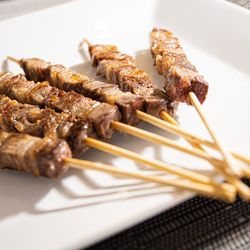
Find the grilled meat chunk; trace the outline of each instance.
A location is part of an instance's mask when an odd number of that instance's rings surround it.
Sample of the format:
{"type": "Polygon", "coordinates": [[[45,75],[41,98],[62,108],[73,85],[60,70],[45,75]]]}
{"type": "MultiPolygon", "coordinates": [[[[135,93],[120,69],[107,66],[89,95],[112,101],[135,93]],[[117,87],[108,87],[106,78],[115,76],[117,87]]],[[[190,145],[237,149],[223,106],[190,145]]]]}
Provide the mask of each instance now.
{"type": "Polygon", "coordinates": [[[104,76],[111,83],[116,84],[124,91],[129,91],[132,93],[143,97],[144,101],[144,109],[147,113],[158,117],[161,111],[166,111],[172,115],[174,115],[177,107],[177,103],[170,101],[167,97],[164,92],[157,88],[146,72],[138,68],[135,63],[134,58],[128,55],[122,53],[118,51],[117,47],[113,45],[89,45],[89,51],[92,59],[93,65],[97,67],[97,74],[104,76]]]}
{"type": "Polygon", "coordinates": [[[72,151],[76,155],[80,155],[84,153],[88,148],[84,142],[85,138],[89,136],[94,136],[94,132],[91,126],[92,125],[77,117],[68,113],[58,113],[53,110],[49,108],[41,109],[36,106],[27,104],[23,104],[2,95],[0,95],[0,113],[1,117],[0,124],[0,129],[5,130],[3,131],[17,132],[39,137],[43,137],[58,138],[66,140],[70,146],[72,151]]]}
{"type": "Polygon", "coordinates": [[[66,68],[62,65],[53,65],[41,59],[35,58],[28,59],[24,59],[20,60],[20,64],[23,69],[25,73],[27,78],[36,82],[47,81],[53,86],[65,91],[74,91],[92,99],[97,100],[101,102],[105,102],[112,105],[117,105],[122,115],[122,121],[130,125],[134,125],[138,124],[139,120],[136,116],[135,111],[142,109],[143,105],[143,99],[129,92],[122,92],[117,86],[113,84],[109,84],[91,79],[84,75],[75,72],[71,70],[66,68]]]}
{"type": "Polygon", "coordinates": [[[56,178],[64,173],[68,170],[68,167],[63,163],[63,159],[71,157],[71,152],[69,147],[64,140],[48,138],[47,137],[43,139],[25,134],[12,133],[8,133],[0,130],[0,168],[7,168],[11,169],[18,170],[30,173],[36,176],[42,176],[50,178],[56,178]]]}
{"type": "Polygon", "coordinates": [[[190,92],[194,92],[201,103],[204,103],[208,90],[208,83],[204,79],[197,71],[194,65],[189,62],[186,55],[183,50],[179,42],[177,37],[172,33],[166,30],[154,28],[151,33],[151,51],[154,58],[154,63],[157,69],[158,73],[164,76],[165,80],[165,90],[170,99],[190,104],[188,93],[190,92]]]}
{"type": "Polygon", "coordinates": [[[110,138],[113,132],[111,125],[112,121],[120,120],[120,114],[118,108],[115,106],[92,100],[72,91],[68,92],[63,91],[49,85],[49,82],[41,82],[36,84],[31,81],[27,81],[24,75],[21,74],[13,76],[7,72],[0,77],[0,94],[6,95],[11,98],[23,103],[33,104],[42,107],[49,107],[60,112],[70,113],[77,116],[86,121],[92,123],[98,135],[103,138],[110,138]]]}

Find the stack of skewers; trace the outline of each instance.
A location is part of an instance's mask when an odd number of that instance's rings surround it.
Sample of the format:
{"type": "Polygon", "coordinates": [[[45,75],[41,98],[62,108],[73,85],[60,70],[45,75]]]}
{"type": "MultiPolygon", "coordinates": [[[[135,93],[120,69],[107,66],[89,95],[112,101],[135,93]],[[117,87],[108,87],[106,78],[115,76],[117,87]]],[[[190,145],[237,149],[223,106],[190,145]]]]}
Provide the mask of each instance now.
{"type": "Polygon", "coordinates": [[[229,151],[223,146],[210,126],[201,108],[201,104],[205,101],[208,90],[208,84],[188,60],[177,38],[172,33],[162,29],[153,29],[151,33],[151,49],[157,71],[165,80],[164,92],[158,88],[146,72],[138,68],[133,57],[119,52],[115,45],[93,45],[85,39],[79,49],[84,50],[83,45],[87,43],[93,65],[97,70],[97,74],[105,77],[108,83],[95,80],[66,68],[62,65],[54,65],[38,58],[23,59],[7,58],[18,63],[23,70],[25,74],[13,75],[7,71],[0,74],[0,150],[1,168],[9,168],[29,172],[36,176],[43,176],[51,178],[57,178],[67,171],[69,167],[81,169],[92,169],[126,177],[134,178],[163,185],[167,185],[195,192],[199,194],[232,202],[234,201],[237,193],[245,200],[250,200],[250,189],[241,181],[241,177],[250,176],[248,167],[249,159],[234,152],[229,151]],[[110,138],[115,130],[131,135],[150,142],[159,144],[208,161],[218,173],[224,177],[226,183],[220,183],[209,177],[193,171],[170,165],[160,161],[148,159],[132,151],[110,144],[105,141],[110,138]],[[108,153],[128,158],[163,172],[174,174],[180,178],[176,180],[168,180],[161,177],[144,175],[119,169],[109,165],[78,159],[73,157],[82,156],[89,146],[108,153]],[[174,118],[179,102],[184,102],[194,106],[211,136],[212,142],[192,134],[182,129],[174,118]],[[135,127],[140,121],[144,121],[174,134],[185,138],[191,146],[185,147],[167,138],[135,127]],[[219,151],[222,158],[215,157],[207,153],[206,147],[219,151]],[[245,163],[245,168],[235,168],[235,159],[240,160],[245,163]]]}

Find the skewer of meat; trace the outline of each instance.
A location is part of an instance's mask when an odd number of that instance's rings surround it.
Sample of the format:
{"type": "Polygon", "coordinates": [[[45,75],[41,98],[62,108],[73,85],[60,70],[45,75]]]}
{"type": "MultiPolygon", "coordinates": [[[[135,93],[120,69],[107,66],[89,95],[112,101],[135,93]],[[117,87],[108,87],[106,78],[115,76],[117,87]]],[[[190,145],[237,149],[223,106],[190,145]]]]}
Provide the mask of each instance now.
{"type": "Polygon", "coordinates": [[[219,187],[215,188],[211,186],[203,184],[180,180],[169,180],[154,176],[150,176],[119,169],[109,165],[71,158],[71,153],[70,149],[65,141],[60,139],[46,137],[44,138],[40,138],[24,134],[14,133],[10,133],[0,130],[0,169],[10,169],[30,173],[36,176],[42,176],[54,179],[63,175],[69,168],[84,169],[90,169],[124,177],[127,177],[174,187],[194,192],[203,195],[224,200],[230,202],[234,202],[236,193],[234,189],[226,190],[219,187]]]}
{"type": "MultiPolygon", "coordinates": [[[[64,89],[69,90],[70,86],[74,86],[74,83],[72,83],[72,79],[79,79],[81,75],[72,72],[61,65],[52,65],[52,68],[56,68],[56,71],[50,71],[51,65],[47,63],[40,59],[27,59],[19,60],[12,58],[8,58],[22,65],[27,75],[31,78],[38,80],[50,79],[53,86],[59,86],[64,89]],[[69,77],[65,78],[65,75],[69,77]]],[[[220,162],[214,160],[210,158],[206,158],[210,161],[210,163],[214,165],[218,171],[224,175],[226,179],[238,186],[242,193],[244,193],[245,198],[249,196],[248,188],[242,183],[230,172],[221,171],[221,167],[220,162]]],[[[207,155],[204,151],[198,150],[194,150],[196,155],[202,156],[207,155]]],[[[137,131],[130,129],[131,134],[139,137],[137,131]]],[[[79,90],[80,83],[82,83],[77,80],[75,84],[79,87],[75,88],[79,90]]],[[[178,130],[177,126],[172,126],[174,130],[178,130]]],[[[145,139],[146,132],[144,132],[144,135],[140,137],[145,139]]],[[[125,130],[127,133],[129,132],[125,130]]]]}
{"type": "MultiPolygon", "coordinates": [[[[157,113],[153,114],[155,116],[167,121],[172,120],[178,106],[178,102],[173,99],[170,99],[164,92],[160,90],[150,78],[148,74],[144,71],[136,66],[135,61],[133,57],[129,55],[121,53],[115,45],[93,45],[86,39],[83,40],[88,44],[89,51],[92,61],[93,66],[97,68],[97,74],[105,77],[108,81],[110,83],[118,85],[122,91],[129,91],[132,93],[139,95],[144,99],[145,106],[145,111],[147,114],[143,113],[138,110],[137,115],[140,119],[147,122],[159,127],[163,129],[171,130],[168,125],[161,121],[157,122],[159,121],[148,114],[152,114],[149,109],[147,109],[148,104],[152,98],[159,102],[163,104],[161,108],[158,108],[157,113]]],[[[82,43],[80,47],[82,50],[82,43]]]]}
{"type": "Polygon", "coordinates": [[[170,99],[189,104],[192,104],[189,95],[190,91],[194,93],[201,103],[205,101],[208,90],[208,84],[205,80],[203,76],[199,74],[195,66],[190,63],[179,42],[177,37],[172,33],[168,31],[161,29],[154,28],[151,33],[151,51],[154,59],[154,63],[159,74],[164,76],[165,80],[165,84],[164,88],[166,92],[170,99]]]}
{"type": "MultiPolygon", "coordinates": [[[[211,183],[215,184],[211,179],[205,176],[189,171],[175,167],[169,166],[159,161],[155,161],[146,159],[141,156],[140,155],[125,149],[99,141],[93,138],[86,136],[83,142],[88,146],[96,148],[100,150],[120,156],[128,158],[140,163],[145,164],[162,171],[166,171],[186,178],[194,180],[198,182],[211,183]]],[[[28,85],[28,83],[24,77],[19,75],[18,74],[17,78],[11,76],[11,75],[7,73],[0,76],[0,93],[8,95],[9,97],[17,99],[21,102],[26,102],[37,105],[42,106],[46,106],[41,97],[45,92],[43,91],[35,94],[32,90],[31,86],[32,82],[28,85]],[[39,102],[35,101],[38,99],[31,99],[35,96],[40,96],[39,102]],[[20,76],[25,84],[21,85],[20,76]],[[16,81],[18,77],[19,81],[16,81]]],[[[10,113],[10,109],[9,111],[2,114],[3,115],[7,114],[4,118],[7,120],[8,118],[8,113],[10,113]]],[[[61,99],[60,107],[67,106],[61,99]]],[[[49,96],[53,100],[60,95],[56,94],[56,96],[49,96]]],[[[74,105],[71,105],[72,110],[77,111],[74,105]]],[[[36,88],[36,90],[41,90],[41,88],[36,88]]],[[[13,122],[9,119],[8,123],[13,122]]],[[[86,118],[82,117],[80,118],[84,120],[86,118]]],[[[33,88],[38,85],[34,84],[33,88]]],[[[22,117],[20,114],[21,121],[22,121],[22,117]]],[[[67,109],[60,111],[67,111],[67,109]]],[[[48,93],[45,95],[48,97],[48,93]]],[[[55,93],[56,88],[53,92],[55,93]]],[[[21,125],[24,126],[24,124],[21,125]]]]}
{"type": "Polygon", "coordinates": [[[204,78],[199,74],[194,65],[191,64],[181,46],[177,37],[172,33],[166,30],[154,28],[151,33],[151,48],[152,54],[155,60],[155,63],[158,73],[163,75],[165,79],[165,89],[170,98],[174,98],[179,101],[185,102],[194,106],[198,114],[214,141],[217,147],[221,153],[228,168],[238,174],[238,170],[234,168],[232,156],[228,150],[226,150],[209,124],[207,119],[202,110],[201,104],[204,102],[208,89],[208,85],[204,78]]]}
{"type": "MultiPolygon", "coordinates": [[[[148,96],[142,96],[143,91],[137,93],[141,95],[135,95],[129,92],[122,92],[116,84],[102,82],[91,79],[84,75],[75,72],[66,68],[62,65],[54,65],[37,58],[24,59],[18,60],[12,57],[7,58],[19,64],[23,69],[27,78],[36,81],[49,81],[51,85],[67,91],[72,90],[90,98],[108,103],[117,105],[122,115],[122,121],[130,125],[136,125],[141,120],[148,121],[148,116],[153,117],[153,116],[158,117],[164,110],[169,112],[169,114],[174,115],[177,105],[175,102],[169,102],[163,98],[165,98],[165,93],[157,89],[153,89],[154,93],[150,93],[153,91],[148,90],[148,96]],[[148,111],[148,115],[144,112],[142,110],[148,111]]],[[[156,122],[152,125],[160,126],[155,123],[163,121],[155,118],[156,122]]]]}
{"type": "MultiPolygon", "coordinates": [[[[134,60],[131,56],[124,54],[118,51],[117,47],[113,45],[93,45],[88,42],[89,48],[89,52],[92,58],[93,66],[97,66],[97,74],[99,74],[106,77],[108,81],[119,85],[122,90],[129,90],[133,93],[142,93],[143,96],[147,96],[148,91],[153,96],[156,88],[147,73],[137,67],[134,60]]],[[[200,75],[199,77],[196,70],[196,75],[193,80],[193,85],[195,86],[189,89],[191,90],[193,88],[199,95],[204,102],[208,89],[208,85],[200,75]]],[[[250,197],[250,189],[238,182],[239,186],[239,190],[244,197],[250,197]]],[[[172,95],[168,92],[166,92],[168,101],[170,99],[170,103],[176,101],[182,101],[177,95],[172,95]]],[[[160,112],[160,117],[174,124],[173,119],[168,115],[166,111],[160,112]]],[[[223,174],[228,180],[235,182],[231,177],[235,174],[233,171],[229,170],[230,172],[229,177],[225,170],[223,174]]],[[[185,93],[176,85],[175,91],[170,92],[173,93],[180,91],[183,96],[185,93]]],[[[145,119],[149,122],[155,123],[154,119],[149,116],[145,116],[145,119]]],[[[194,144],[190,141],[194,147],[204,151],[198,144],[194,144]]],[[[181,59],[177,62],[181,63],[182,58],[178,58],[181,59]]],[[[172,127],[168,125],[167,130],[172,127]]],[[[156,124],[160,124],[158,120],[156,124]]],[[[171,58],[171,52],[170,55],[171,58]]]]}
{"type": "MultiPolygon", "coordinates": [[[[87,121],[93,122],[94,129],[98,123],[98,128],[101,128],[102,133],[97,133],[99,136],[109,134],[105,129],[111,130],[107,125],[103,126],[101,122],[103,119],[103,114],[99,112],[96,112],[97,115],[93,118],[89,119],[88,115],[89,111],[89,106],[85,104],[89,99],[71,91],[69,93],[50,86],[45,82],[35,84],[34,82],[28,81],[26,79],[23,75],[12,76],[11,74],[7,73],[0,76],[0,93],[4,94],[21,102],[38,105],[42,107],[47,106],[62,112],[70,112],[81,117],[87,121]],[[101,115],[100,119],[98,115],[101,115]]],[[[154,143],[158,143],[181,151],[188,154],[199,157],[203,159],[210,160],[215,164],[223,164],[218,159],[210,156],[206,153],[199,150],[191,149],[182,146],[171,140],[137,128],[125,125],[114,120],[112,120],[110,116],[108,116],[109,120],[104,122],[106,124],[110,124],[114,127],[123,132],[122,128],[128,133],[135,136],[149,141],[154,143]]],[[[108,114],[108,110],[104,111],[108,114]]]]}

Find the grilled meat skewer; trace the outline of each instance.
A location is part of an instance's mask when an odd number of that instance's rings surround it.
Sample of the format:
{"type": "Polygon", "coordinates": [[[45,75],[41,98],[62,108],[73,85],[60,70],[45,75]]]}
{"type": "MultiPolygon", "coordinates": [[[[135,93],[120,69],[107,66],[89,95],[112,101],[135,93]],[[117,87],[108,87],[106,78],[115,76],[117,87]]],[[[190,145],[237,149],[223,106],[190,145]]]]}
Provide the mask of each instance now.
{"type": "Polygon", "coordinates": [[[62,164],[63,158],[71,158],[71,151],[69,147],[65,141],[60,139],[52,138],[47,137],[42,139],[25,134],[12,133],[8,133],[0,130],[0,168],[9,168],[26,172],[30,173],[36,176],[43,176],[51,178],[56,178],[66,172],[68,168],[66,165],[62,164]]]}
{"type": "Polygon", "coordinates": [[[195,66],[190,63],[179,42],[177,37],[167,30],[154,28],[151,34],[151,49],[159,74],[163,75],[165,79],[165,91],[169,97],[194,106],[198,114],[224,159],[225,165],[223,171],[232,173],[228,176],[224,175],[228,181],[235,184],[242,198],[247,200],[250,199],[250,189],[244,184],[234,179],[234,176],[240,175],[238,168],[235,168],[232,156],[229,150],[225,148],[211,127],[204,113],[203,113],[201,105],[205,100],[208,90],[208,84],[195,68],[195,66]]]}
{"type": "Polygon", "coordinates": [[[106,83],[88,78],[87,76],[80,74],[66,68],[62,65],[54,65],[37,58],[31,58],[29,59],[22,59],[18,62],[25,72],[27,78],[36,81],[49,81],[51,85],[67,91],[73,90],[85,96],[101,101],[117,105],[123,116],[123,121],[128,124],[135,125],[139,121],[135,114],[132,118],[136,121],[131,121],[131,118],[126,114],[135,113],[136,110],[141,110],[144,104],[144,111],[154,116],[158,117],[160,111],[164,110],[174,115],[176,105],[168,104],[165,98],[164,92],[156,89],[152,89],[156,94],[151,93],[151,89],[147,89],[147,96],[145,91],[137,91],[134,95],[126,90],[128,92],[122,92],[116,84],[110,83],[106,83]]]}
{"type": "Polygon", "coordinates": [[[116,106],[110,105],[105,103],[101,103],[85,97],[72,91],[66,92],[50,86],[48,82],[35,83],[26,79],[24,75],[20,74],[13,77],[10,73],[5,73],[0,76],[0,93],[6,95],[23,103],[27,103],[37,105],[43,108],[47,106],[60,112],[71,113],[84,119],[92,123],[95,130],[100,137],[105,138],[110,138],[113,132],[111,125],[112,121],[120,120],[120,114],[116,106]]]}
{"type": "Polygon", "coordinates": [[[97,67],[97,74],[106,77],[109,83],[117,84],[122,91],[129,91],[134,94],[142,96],[144,98],[145,106],[145,112],[154,116],[159,117],[161,112],[163,111],[167,112],[173,116],[176,111],[177,103],[172,101],[166,96],[164,92],[159,89],[150,78],[148,74],[144,71],[140,69],[136,66],[134,58],[128,55],[121,53],[115,45],[94,45],[90,44],[87,40],[85,40],[88,44],[89,48],[89,52],[92,60],[93,66],[97,67]],[[154,102],[157,108],[157,109],[152,107],[154,102]]]}
{"type": "Polygon", "coordinates": [[[231,202],[235,201],[235,190],[231,189],[225,190],[218,186],[216,190],[208,185],[182,180],[168,180],[154,176],[150,176],[119,169],[108,165],[89,161],[74,159],[71,158],[71,151],[67,144],[64,140],[53,138],[39,138],[25,134],[13,133],[8,133],[0,130],[0,163],[1,161],[0,169],[9,169],[21,171],[33,174],[35,176],[42,176],[54,179],[64,174],[68,170],[69,166],[78,169],[90,169],[117,175],[138,179],[149,182],[157,183],[163,185],[167,185],[195,192],[207,196],[222,199],[231,202]]]}
{"type": "Polygon", "coordinates": [[[51,85],[62,90],[67,91],[74,91],[92,99],[97,100],[101,102],[105,102],[112,105],[116,105],[119,109],[122,115],[122,120],[127,124],[132,125],[136,125],[140,120],[136,117],[135,112],[137,110],[141,110],[143,106],[143,100],[141,97],[134,95],[129,92],[125,93],[119,90],[118,86],[90,79],[86,76],[72,71],[72,70],[66,68],[62,65],[53,65],[41,59],[35,58],[28,59],[20,59],[19,64],[23,69],[26,75],[27,79],[32,80],[36,82],[49,81],[51,85]]]}
{"type": "Polygon", "coordinates": [[[154,59],[154,63],[156,67],[159,74],[164,76],[165,80],[165,90],[170,99],[191,104],[190,102],[189,93],[192,92],[196,95],[200,102],[200,103],[204,103],[208,90],[208,83],[204,80],[203,76],[199,74],[194,65],[190,63],[179,42],[178,38],[172,33],[166,30],[162,29],[154,28],[151,33],[151,51],[154,59]]]}
{"type": "Polygon", "coordinates": [[[17,132],[39,137],[43,137],[58,138],[66,140],[70,147],[74,155],[82,155],[88,148],[84,141],[88,136],[95,137],[95,134],[91,125],[91,124],[80,118],[68,113],[58,113],[53,110],[49,108],[41,109],[36,106],[27,104],[23,104],[11,99],[6,96],[0,95],[0,129],[9,132],[17,132]]]}

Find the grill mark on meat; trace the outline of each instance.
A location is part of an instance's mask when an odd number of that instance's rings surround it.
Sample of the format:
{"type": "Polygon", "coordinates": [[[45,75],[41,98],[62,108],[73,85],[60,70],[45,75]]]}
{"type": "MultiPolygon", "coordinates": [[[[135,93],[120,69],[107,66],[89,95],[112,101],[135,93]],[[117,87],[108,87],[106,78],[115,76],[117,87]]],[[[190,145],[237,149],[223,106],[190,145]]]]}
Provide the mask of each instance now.
{"type": "Polygon", "coordinates": [[[23,104],[2,95],[0,95],[0,113],[1,117],[0,122],[0,129],[11,132],[17,132],[39,137],[43,137],[58,138],[66,140],[70,146],[74,155],[80,155],[84,153],[88,148],[84,142],[85,138],[89,136],[95,137],[92,126],[80,118],[68,113],[57,113],[53,110],[49,108],[41,109],[36,106],[27,104],[23,104]]]}
{"type": "Polygon", "coordinates": [[[28,79],[40,82],[46,80],[53,86],[65,91],[74,91],[84,96],[89,97],[93,99],[113,105],[117,106],[122,114],[122,121],[130,125],[134,125],[138,124],[140,120],[136,117],[135,110],[141,110],[143,107],[143,98],[139,96],[134,95],[128,92],[122,92],[119,87],[114,84],[110,84],[98,81],[91,79],[84,75],[75,72],[71,70],[66,68],[62,65],[53,65],[42,60],[37,58],[32,58],[28,59],[22,59],[20,64],[24,71],[28,79]]]}
{"type": "Polygon", "coordinates": [[[33,174],[35,176],[42,176],[50,178],[56,178],[62,175],[68,170],[67,166],[63,164],[63,159],[72,157],[71,152],[69,147],[64,140],[47,138],[42,139],[25,134],[12,133],[8,133],[0,130],[0,161],[1,163],[0,168],[4,169],[5,168],[22,171],[33,174]]]}
{"type": "Polygon", "coordinates": [[[154,28],[151,34],[151,51],[154,58],[154,63],[159,74],[163,75],[165,79],[165,90],[167,95],[173,100],[184,102],[191,105],[188,95],[189,92],[194,92],[201,103],[204,103],[208,90],[208,83],[204,79],[198,72],[195,67],[195,66],[190,63],[179,42],[177,37],[172,33],[166,30],[154,28]]]}
{"type": "Polygon", "coordinates": [[[118,51],[117,47],[113,45],[95,45],[89,46],[89,50],[92,60],[93,66],[97,66],[97,74],[105,77],[110,82],[118,85],[124,91],[129,91],[134,94],[144,97],[144,109],[147,113],[158,117],[161,111],[165,111],[173,115],[176,111],[177,107],[177,103],[172,101],[168,97],[164,92],[157,88],[146,72],[140,69],[136,66],[134,58],[128,55],[122,53],[118,51]]]}
{"type": "Polygon", "coordinates": [[[37,105],[41,107],[49,107],[56,110],[56,111],[70,113],[80,117],[84,120],[92,123],[98,135],[103,138],[110,138],[113,132],[111,125],[112,121],[116,120],[120,120],[120,114],[116,106],[113,106],[106,103],[101,103],[85,97],[72,91],[68,92],[63,91],[49,85],[48,82],[35,83],[32,81],[27,81],[24,75],[20,74],[15,77],[8,73],[4,73],[0,78],[0,93],[8,96],[11,98],[23,103],[27,103],[37,105]]]}

